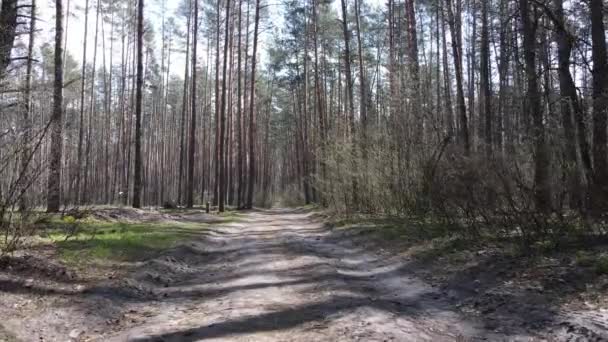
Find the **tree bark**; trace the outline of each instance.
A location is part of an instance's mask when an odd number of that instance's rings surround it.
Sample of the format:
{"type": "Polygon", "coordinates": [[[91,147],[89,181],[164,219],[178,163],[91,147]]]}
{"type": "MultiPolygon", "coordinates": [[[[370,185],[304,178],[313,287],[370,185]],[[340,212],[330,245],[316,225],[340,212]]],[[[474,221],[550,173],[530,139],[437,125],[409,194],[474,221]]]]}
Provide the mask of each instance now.
{"type": "Polygon", "coordinates": [[[142,171],[142,148],[141,144],[142,136],[142,111],[143,89],[143,48],[144,4],[144,0],[139,0],[138,4],[137,35],[137,64],[136,97],[135,116],[136,114],[135,135],[135,151],[134,172],[133,195],[133,208],[141,208],[142,171]]]}
{"type": "Polygon", "coordinates": [[[255,162],[256,158],[255,154],[256,130],[255,105],[255,85],[256,77],[257,55],[259,29],[260,13],[260,0],[256,0],[256,4],[254,24],[253,50],[252,59],[250,93],[250,102],[249,109],[250,113],[249,130],[249,153],[250,153],[248,186],[247,203],[246,207],[249,209],[253,209],[253,200],[256,172],[255,162]]]}
{"type": "Polygon", "coordinates": [[[546,212],[551,209],[551,192],[549,178],[550,157],[547,149],[541,102],[541,96],[538,84],[537,67],[536,61],[537,57],[537,50],[536,35],[538,24],[538,17],[537,8],[530,5],[529,0],[519,0],[520,12],[522,22],[523,34],[523,46],[524,52],[525,70],[527,81],[527,112],[533,123],[532,132],[532,136],[535,156],[534,163],[534,175],[535,191],[534,195],[537,209],[541,211],[546,212]]]}
{"type": "Polygon", "coordinates": [[[494,120],[492,106],[492,101],[490,57],[489,29],[488,8],[488,1],[482,1],[482,21],[481,44],[481,69],[480,73],[481,81],[481,98],[483,111],[483,115],[485,123],[485,149],[487,158],[491,158],[493,151],[493,126],[494,120]]]}
{"type": "Polygon", "coordinates": [[[227,77],[228,55],[230,32],[229,34],[230,16],[230,0],[226,0],[226,8],[225,31],[223,58],[222,87],[221,103],[220,122],[219,153],[219,197],[219,205],[218,203],[219,212],[225,212],[225,187],[226,179],[225,156],[224,151],[225,147],[225,136],[227,97],[227,77]]]}
{"type": "Polygon", "coordinates": [[[606,40],[604,22],[604,9],[603,0],[590,0],[591,28],[592,33],[593,71],[593,136],[594,178],[594,183],[592,197],[593,210],[595,214],[602,214],[608,207],[608,171],[607,140],[608,82],[608,58],[606,48],[606,40]]]}
{"type": "Polygon", "coordinates": [[[177,192],[178,204],[182,204],[184,166],[186,149],[185,141],[186,129],[186,117],[188,110],[189,78],[190,39],[191,27],[191,11],[192,1],[190,1],[190,8],[188,12],[187,19],[186,44],[186,51],[184,73],[183,93],[180,127],[180,141],[178,179],[178,187],[177,192]]]}
{"type": "MultiPolygon", "coordinates": [[[[31,154],[30,144],[31,128],[31,108],[32,98],[31,94],[34,48],[36,25],[36,0],[32,0],[31,5],[29,23],[30,24],[29,31],[28,54],[26,73],[25,88],[23,102],[23,137],[21,159],[21,169],[19,177],[22,179],[27,180],[28,168],[33,156],[31,154]]],[[[28,203],[25,191],[27,186],[25,182],[22,182],[23,189],[21,191],[25,192],[21,196],[19,204],[19,210],[22,211],[26,210],[28,203]]]]}
{"type": "MultiPolygon", "coordinates": [[[[457,24],[457,19],[454,14],[452,0],[445,0],[448,14],[448,22],[451,32],[453,57],[455,69],[457,92],[457,102],[460,125],[459,139],[464,148],[466,156],[470,153],[470,138],[464,93],[462,59],[461,55],[462,47],[462,40],[460,34],[460,28],[457,24]]],[[[456,14],[460,17],[460,12],[456,14]]]]}
{"type": "Polygon", "coordinates": [[[18,18],[18,0],[3,0],[0,12],[0,79],[4,79],[6,70],[11,61],[11,54],[17,33],[16,31],[18,24],[17,18],[18,18]]]}
{"type": "Polygon", "coordinates": [[[63,138],[62,134],[63,122],[62,123],[63,112],[63,11],[62,0],[56,0],[55,40],[54,73],[53,110],[51,118],[52,124],[50,157],[47,190],[47,212],[52,213],[59,211],[61,203],[61,168],[63,149],[63,138]]]}
{"type": "Polygon", "coordinates": [[[197,61],[198,21],[198,0],[194,0],[193,36],[192,49],[192,82],[191,105],[190,139],[189,142],[188,172],[187,203],[187,208],[192,208],[194,204],[194,172],[195,158],[196,136],[196,117],[197,113],[196,109],[197,91],[197,69],[196,71],[197,61]]]}
{"type": "Polygon", "coordinates": [[[554,0],[555,13],[555,17],[558,22],[554,23],[556,30],[556,38],[558,46],[558,69],[561,101],[562,123],[564,130],[565,143],[567,163],[567,172],[570,184],[570,191],[573,198],[571,202],[573,207],[577,207],[582,209],[586,200],[585,191],[581,187],[580,176],[578,164],[577,145],[580,150],[583,174],[587,183],[593,178],[592,167],[584,119],[584,115],[573,78],[570,71],[570,60],[574,42],[569,34],[566,30],[563,4],[563,0],[554,0]]]}

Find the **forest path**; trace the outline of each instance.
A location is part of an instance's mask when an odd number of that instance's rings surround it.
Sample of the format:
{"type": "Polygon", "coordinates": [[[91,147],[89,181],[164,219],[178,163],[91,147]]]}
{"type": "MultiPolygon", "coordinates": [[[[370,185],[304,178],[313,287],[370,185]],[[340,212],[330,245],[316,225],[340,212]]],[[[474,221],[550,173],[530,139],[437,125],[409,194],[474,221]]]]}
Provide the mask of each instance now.
{"type": "MultiPolygon", "coordinates": [[[[181,248],[159,259],[181,263],[184,270],[179,281],[158,286],[157,295],[162,299],[124,307],[135,315],[146,313],[144,322],[127,327],[118,333],[100,338],[105,341],[373,341],[418,341],[501,340],[505,338],[483,329],[483,325],[461,318],[429,285],[401,271],[402,264],[388,263],[380,256],[347,243],[336,244],[328,238],[331,233],[312,213],[296,210],[277,209],[247,213],[239,222],[220,227],[211,236],[189,243],[187,257],[181,248]]],[[[153,278],[162,279],[162,272],[153,278]]]]}

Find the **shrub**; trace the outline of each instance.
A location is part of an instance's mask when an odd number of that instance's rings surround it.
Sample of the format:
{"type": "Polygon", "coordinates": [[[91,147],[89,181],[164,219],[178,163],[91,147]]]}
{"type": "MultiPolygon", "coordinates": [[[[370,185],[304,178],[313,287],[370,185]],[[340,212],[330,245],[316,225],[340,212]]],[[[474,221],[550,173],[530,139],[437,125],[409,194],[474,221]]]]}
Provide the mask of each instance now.
{"type": "Polygon", "coordinates": [[[603,275],[608,274],[608,255],[605,255],[605,254],[598,257],[595,264],[595,269],[598,274],[603,275]]]}

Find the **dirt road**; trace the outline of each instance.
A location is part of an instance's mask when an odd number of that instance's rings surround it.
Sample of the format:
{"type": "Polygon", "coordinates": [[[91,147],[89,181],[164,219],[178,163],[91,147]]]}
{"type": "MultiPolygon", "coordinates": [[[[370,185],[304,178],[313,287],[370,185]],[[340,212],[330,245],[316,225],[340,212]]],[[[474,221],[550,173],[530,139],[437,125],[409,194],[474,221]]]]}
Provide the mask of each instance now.
{"type": "MultiPolygon", "coordinates": [[[[446,341],[478,339],[497,340],[499,336],[463,319],[437,297],[432,288],[420,281],[397,271],[400,265],[386,264],[376,254],[325,241],[328,231],[318,222],[311,219],[311,214],[289,210],[276,210],[248,214],[244,221],[221,229],[203,242],[192,242],[190,253],[200,253],[206,257],[200,265],[187,265],[194,268],[179,281],[161,290],[163,298],[155,311],[160,313],[143,324],[111,337],[109,341],[197,341],[201,340],[224,341],[446,341]]],[[[184,257],[183,250],[178,250],[170,258],[184,257]]]]}
{"type": "Polygon", "coordinates": [[[206,234],[193,236],[190,242],[168,251],[156,258],[140,264],[126,279],[115,279],[83,289],[68,285],[51,291],[31,286],[24,290],[16,286],[5,300],[20,303],[22,293],[39,292],[40,305],[21,317],[7,317],[2,324],[23,340],[63,341],[289,341],[531,341],[529,337],[498,326],[489,326],[482,321],[463,317],[439,291],[410,274],[405,263],[370,250],[363,250],[352,243],[339,239],[309,212],[279,209],[248,213],[238,222],[211,229],[206,234]]]}

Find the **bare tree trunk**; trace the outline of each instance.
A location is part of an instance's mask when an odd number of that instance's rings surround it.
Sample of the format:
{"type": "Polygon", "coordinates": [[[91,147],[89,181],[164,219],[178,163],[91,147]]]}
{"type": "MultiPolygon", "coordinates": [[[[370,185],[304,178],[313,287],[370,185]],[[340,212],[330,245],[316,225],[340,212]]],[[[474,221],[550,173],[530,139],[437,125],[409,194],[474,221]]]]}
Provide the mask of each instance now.
{"type": "Polygon", "coordinates": [[[247,196],[247,202],[246,207],[249,209],[253,208],[253,198],[256,172],[255,163],[256,158],[255,154],[256,132],[255,103],[255,91],[256,69],[259,28],[260,14],[260,0],[256,0],[255,18],[253,44],[250,93],[250,104],[249,108],[250,112],[249,131],[249,150],[250,154],[248,195],[247,196]]]}
{"type": "MultiPolygon", "coordinates": [[[[452,0],[445,0],[448,13],[448,21],[450,28],[452,40],[452,45],[457,87],[457,100],[460,125],[460,142],[464,147],[466,156],[470,153],[470,139],[464,94],[462,62],[461,53],[462,49],[462,45],[459,25],[457,25],[457,20],[454,14],[452,0]]],[[[460,12],[456,14],[460,17],[460,12]]]]}
{"type": "Polygon", "coordinates": [[[455,122],[452,105],[452,96],[450,74],[448,59],[447,36],[445,21],[445,11],[441,10],[441,15],[442,41],[443,55],[442,53],[443,74],[444,80],[445,106],[447,126],[447,133],[449,137],[453,137],[456,132],[455,127],[455,122]]]}
{"type": "Polygon", "coordinates": [[[91,81],[91,89],[89,101],[89,115],[88,126],[85,145],[85,153],[84,182],[83,191],[80,197],[83,203],[87,203],[89,199],[88,195],[93,192],[89,190],[89,174],[91,158],[91,153],[90,153],[93,128],[93,119],[97,118],[96,96],[97,94],[95,84],[97,63],[97,59],[98,37],[100,20],[101,10],[101,0],[98,0],[96,8],[96,19],[94,41],[93,59],[91,81]]]}
{"type": "Polygon", "coordinates": [[[220,106],[221,106],[219,98],[220,86],[219,84],[220,80],[220,70],[219,72],[220,64],[220,31],[221,25],[220,21],[221,15],[220,10],[221,12],[220,0],[216,0],[216,42],[215,75],[215,129],[215,141],[214,164],[215,171],[214,188],[214,204],[219,205],[219,201],[220,157],[220,106]]]}
{"type": "Polygon", "coordinates": [[[225,38],[224,42],[222,82],[221,108],[220,117],[220,127],[219,150],[219,195],[218,197],[219,201],[219,212],[225,212],[225,190],[226,174],[224,149],[225,147],[225,135],[227,96],[227,76],[228,54],[230,34],[229,30],[230,20],[230,0],[226,0],[225,38]]]}
{"type": "Polygon", "coordinates": [[[491,71],[490,62],[489,26],[488,11],[488,1],[482,1],[482,21],[481,44],[481,69],[480,73],[481,81],[481,97],[483,113],[480,113],[480,117],[484,116],[485,124],[485,134],[486,154],[489,159],[493,152],[493,121],[492,100],[491,79],[490,75],[491,71]]]}
{"type": "Polygon", "coordinates": [[[238,30],[237,67],[237,115],[236,119],[237,139],[237,155],[238,153],[237,162],[237,207],[241,209],[243,202],[242,189],[244,185],[243,182],[244,152],[244,147],[242,133],[243,128],[242,125],[243,110],[242,87],[243,83],[242,82],[242,0],[239,0],[238,13],[238,30]]]}
{"type": "Polygon", "coordinates": [[[198,0],[194,0],[193,36],[192,49],[192,82],[191,105],[190,139],[189,146],[188,170],[187,205],[188,208],[192,208],[194,203],[194,175],[196,134],[196,117],[197,113],[196,108],[197,92],[197,79],[196,81],[197,73],[196,69],[197,63],[197,54],[198,20],[198,0]]]}
{"type": "MultiPolygon", "coordinates": [[[[348,115],[350,126],[350,136],[353,143],[353,149],[355,146],[356,134],[356,130],[354,112],[354,97],[353,82],[351,62],[350,39],[350,32],[348,28],[348,17],[346,0],[341,0],[342,14],[342,23],[345,46],[345,72],[347,89],[348,103],[348,115]]],[[[352,195],[353,203],[357,204],[359,202],[358,195],[358,186],[356,177],[356,173],[352,180],[352,195]]],[[[353,160],[352,166],[356,165],[357,161],[353,160]]],[[[356,153],[352,153],[354,159],[355,157],[356,153]]],[[[360,37],[358,32],[359,43],[360,45],[360,37]]],[[[362,112],[364,111],[362,103],[362,112]]]]}
{"type": "MultiPolygon", "coordinates": [[[[178,204],[182,204],[183,178],[184,161],[186,152],[185,141],[185,137],[186,133],[185,129],[187,109],[188,107],[187,102],[189,91],[189,61],[190,43],[191,21],[191,8],[190,8],[187,19],[186,46],[186,51],[184,77],[183,91],[182,106],[180,128],[180,150],[178,176],[178,204]]],[[[190,0],[190,7],[192,6],[192,2],[190,0]]]]}
{"type": "Polygon", "coordinates": [[[348,115],[350,126],[350,134],[354,139],[355,133],[354,103],[353,79],[352,74],[351,60],[350,41],[350,32],[348,28],[348,17],[346,0],[341,0],[342,14],[342,23],[345,47],[344,57],[345,61],[345,73],[347,90],[348,100],[348,115]]]}
{"type": "Polygon", "coordinates": [[[0,79],[4,78],[6,70],[11,61],[11,54],[17,32],[16,31],[18,24],[18,0],[3,0],[0,10],[0,79]]]}
{"type": "Polygon", "coordinates": [[[608,208],[608,168],[607,143],[608,139],[607,135],[608,79],[608,58],[606,48],[606,41],[604,19],[604,7],[603,0],[590,0],[591,25],[592,35],[593,69],[593,122],[594,126],[593,133],[594,180],[592,199],[593,209],[596,214],[600,214],[608,208]]]}
{"type": "Polygon", "coordinates": [[[556,38],[558,46],[558,59],[559,65],[558,69],[560,86],[561,100],[562,123],[564,131],[566,154],[568,169],[567,171],[570,185],[571,198],[571,206],[583,209],[585,201],[585,191],[581,188],[580,175],[578,164],[577,147],[580,148],[580,153],[583,166],[583,173],[587,182],[592,179],[591,159],[589,153],[589,146],[587,141],[585,124],[583,118],[583,112],[579,101],[575,84],[570,71],[570,60],[574,42],[564,26],[563,0],[554,0],[555,16],[557,21],[554,25],[556,29],[556,38]],[[580,130],[579,134],[576,133],[580,130]]]}
{"type": "Polygon", "coordinates": [[[142,110],[143,88],[143,53],[144,9],[144,0],[139,0],[138,5],[137,34],[137,74],[135,116],[136,114],[135,137],[135,151],[134,172],[133,195],[133,208],[141,208],[142,171],[142,148],[141,144],[142,136],[142,110]]]}
{"type": "MultiPolygon", "coordinates": [[[[29,32],[28,53],[26,71],[25,89],[23,103],[23,135],[20,177],[27,180],[28,167],[32,158],[30,146],[31,126],[31,111],[32,98],[31,94],[33,58],[36,27],[36,0],[32,0],[31,5],[29,23],[29,32]]],[[[19,206],[19,210],[22,211],[26,210],[28,204],[26,195],[25,193],[21,195],[19,206]]],[[[22,192],[26,190],[24,186],[22,192]]],[[[22,184],[25,186],[25,182],[22,184]]]]}
{"type": "Polygon", "coordinates": [[[80,204],[80,186],[81,182],[82,160],[82,154],[84,131],[84,120],[85,108],[84,104],[85,100],[86,74],[87,46],[88,27],[89,5],[89,0],[85,0],[85,17],[83,45],[82,67],[81,76],[80,113],[79,128],[78,141],[76,183],[75,189],[76,195],[76,203],[80,204]]]}
{"type": "Polygon", "coordinates": [[[53,213],[59,211],[61,202],[61,168],[63,145],[62,126],[63,104],[63,13],[62,0],[56,0],[55,40],[54,75],[53,110],[52,117],[51,145],[47,191],[47,212],[53,213]]]}
{"type": "MultiPolygon", "coordinates": [[[[366,135],[367,119],[367,112],[366,87],[367,89],[366,81],[365,68],[363,60],[363,47],[361,31],[361,23],[360,25],[361,15],[360,0],[355,0],[354,7],[355,5],[355,18],[357,34],[358,53],[358,57],[360,85],[360,117],[362,124],[362,133],[361,135],[364,140],[366,135]]],[[[413,9],[413,0],[411,0],[412,7],[413,9]]],[[[415,22],[414,24],[414,31],[415,29],[415,22]]],[[[364,143],[362,140],[362,144],[364,143]]]]}
{"type": "Polygon", "coordinates": [[[527,0],[519,0],[521,18],[523,29],[523,43],[524,51],[525,69],[528,85],[527,93],[528,113],[533,121],[533,128],[532,135],[535,153],[535,173],[534,177],[535,185],[535,198],[537,209],[545,212],[550,210],[551,206],[551,193],[548,168],[550,163],[548,150],[547,150],[541,102],[541,95],[539,90],[538,81],[536,60],[537,56],[536,35],[538,24],[538,15],[536,7],[531,7],[527,0]]]}
{"type": "MultiPolygon", "coordinates": [[[[421,88],[420,83],[420,70],[418,52],[418,36],[416,24],[415,0],[407,0],[405,4],[406,6],[408,41],[408,47],[407,51],[410,77],[411,81],[410,96],[412,103],[411,108],[415,122],[413,126],[415,129],[414,136],[417,138],[413,141],[418,144],[422,144],[424,140],[424,129],[425,125],[424,120],[425,115],[422,113],[420,104],[422,100],[420,92],[421,88]]],[[[359,63],[363,63],[361,59],[359,63]]]]}

